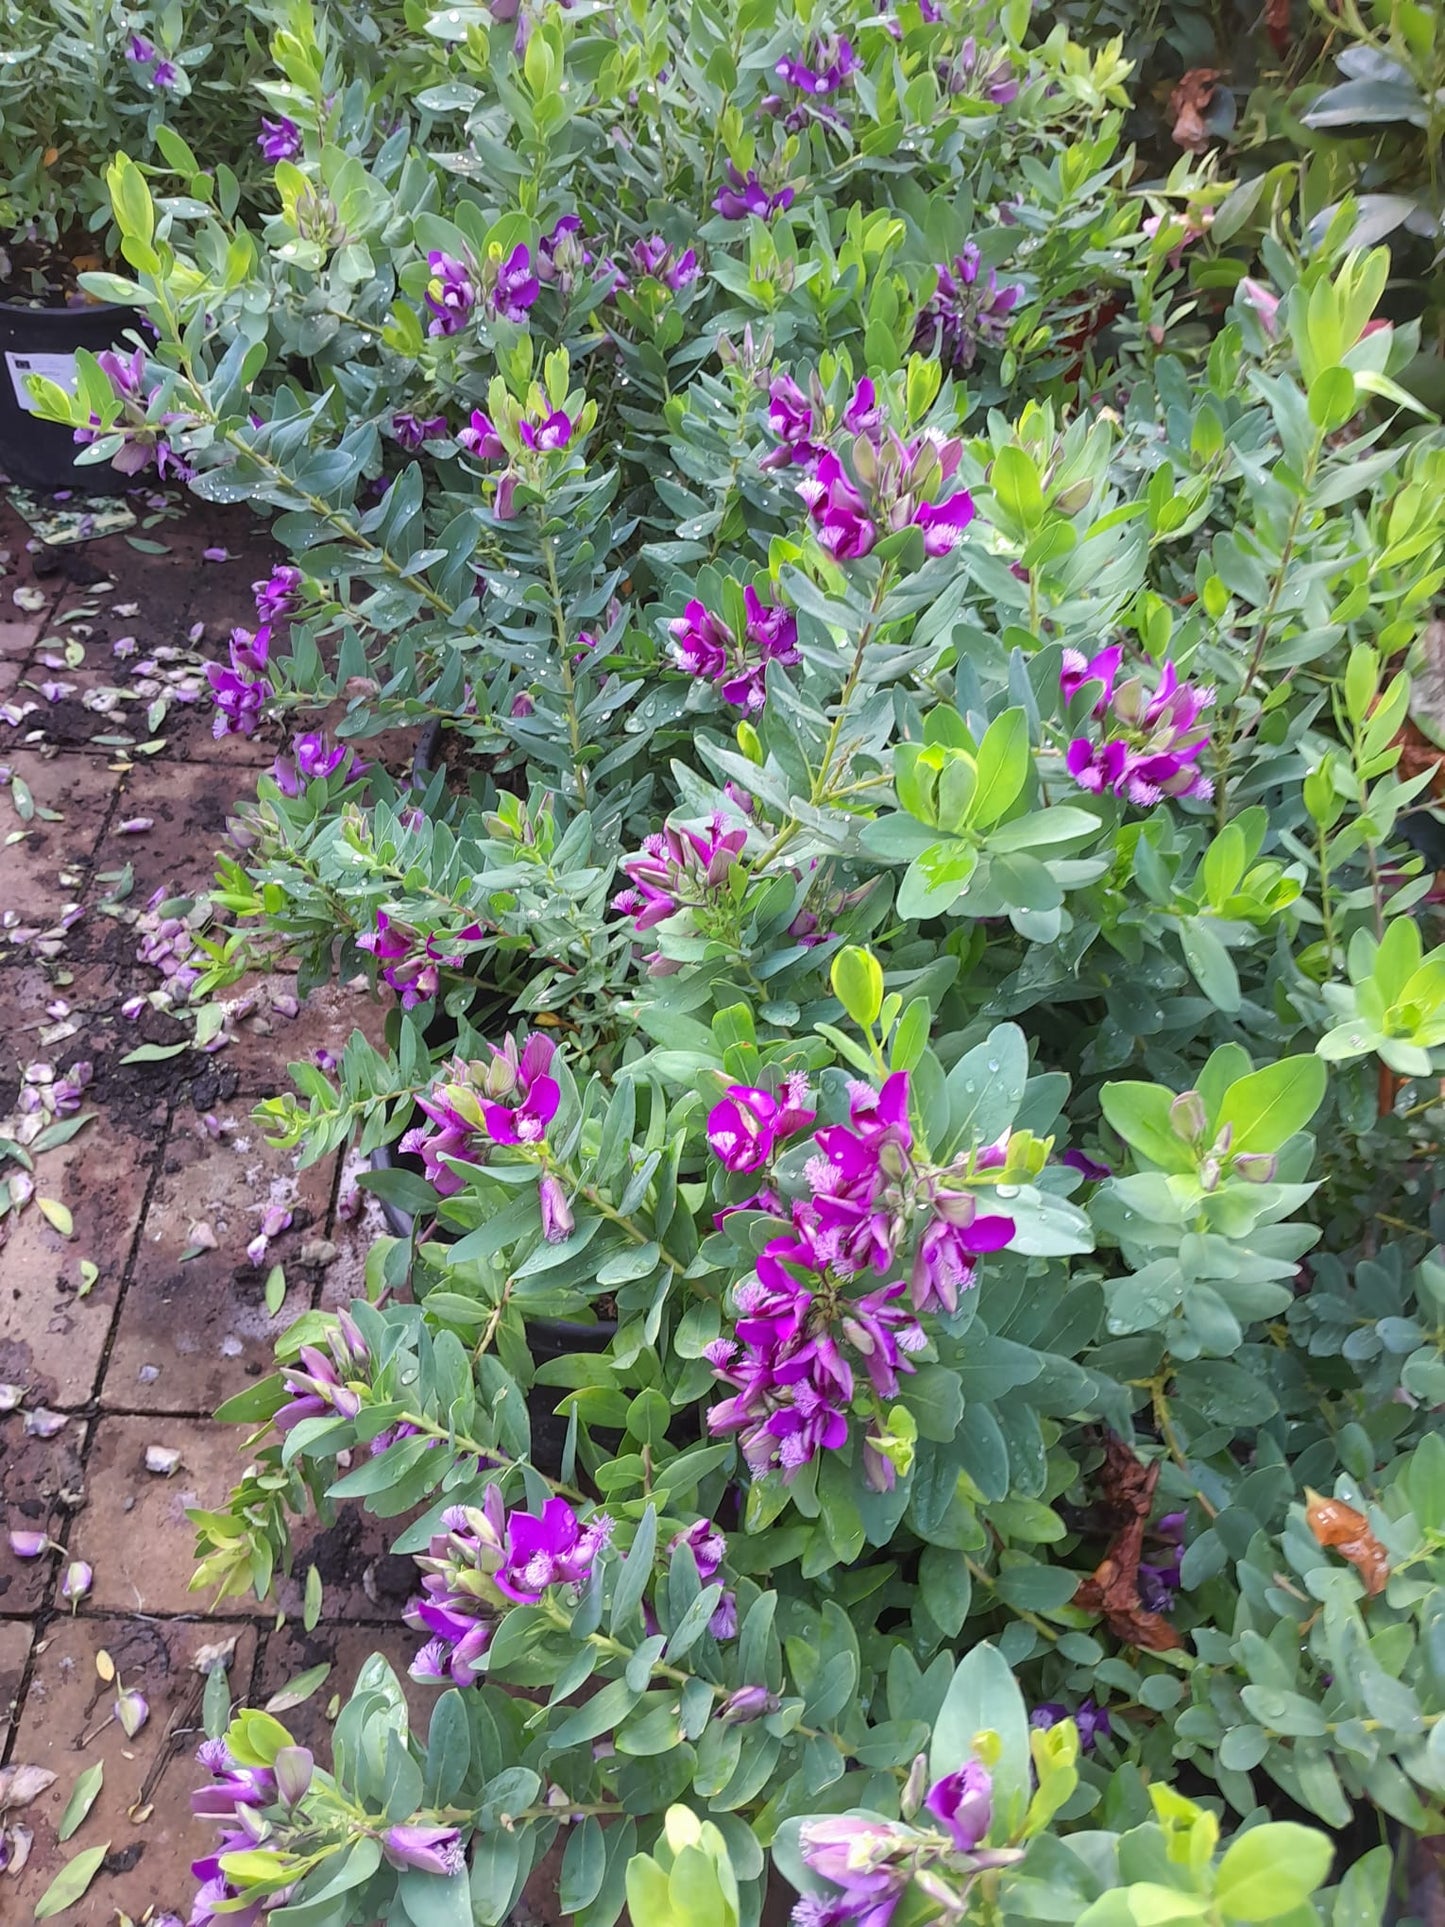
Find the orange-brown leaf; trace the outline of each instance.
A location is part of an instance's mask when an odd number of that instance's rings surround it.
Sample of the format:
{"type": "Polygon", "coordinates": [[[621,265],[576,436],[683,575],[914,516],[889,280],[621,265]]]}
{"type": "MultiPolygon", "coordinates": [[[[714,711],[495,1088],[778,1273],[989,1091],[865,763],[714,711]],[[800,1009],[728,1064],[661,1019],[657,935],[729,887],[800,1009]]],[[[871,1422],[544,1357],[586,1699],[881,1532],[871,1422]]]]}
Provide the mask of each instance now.
{"type": "Polygon", "coordinates": [[[1291,0],[1266,0],[1264,19],[1267,34],[1276,54],[1282,59],[1288,54],[1291,43],[1291,0]]]}
{"type": "Polygon", "coordinates": [[[1169,112],[1173,122],[1172,139],[1187,151],[1202,152],[1212,144],[1215,138],[1205,123],[1204,115],[1213,99],[1217,83],[1222,76],[1221,70],[1200,67],[1191,69],[1184,74],[1170,95],[1169,112]]]}
{"type": "Polygon", "coordinates": [[[1370,1595],[1377,1595],[1384,1591],[1389,1575],[1388,1557],[1385,1549],[1362,1513],[1340,1500],[1325,1498],[1312,1491],[1307,1491],[1306,1519],[1313,1536],[1322,1547],[1336,1551],[1358,1571],[1370,1595]]]}

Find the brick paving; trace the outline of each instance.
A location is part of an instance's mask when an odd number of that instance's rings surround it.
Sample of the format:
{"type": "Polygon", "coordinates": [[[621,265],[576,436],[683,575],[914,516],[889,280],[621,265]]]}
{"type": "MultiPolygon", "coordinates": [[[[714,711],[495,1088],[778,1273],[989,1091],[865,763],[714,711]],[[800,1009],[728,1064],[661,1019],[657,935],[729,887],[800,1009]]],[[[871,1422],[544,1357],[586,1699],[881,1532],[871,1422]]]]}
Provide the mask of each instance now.
{"type": "Polygon", "coordinates": [[[18,1560],[0,1535],[0,1761],[49,1768],[55,1784],[12,1819],[35,1833],[28,1866],[0,1875],[0,1922],[25,1920],[60,1866],[82,1849],[109,1843],[100,1874],[64,1919],[83,1927],[190,1912],[190,1860],[209,1848],[213,1828],[190,1820],[191,1754],[200,1735],[200,1656],[229,1641],[232,1697],[257,1704],[311,1666],[330,1664],[328,1683],[290,1717],[304,1742],[323,1747],[333,1693],[345,1694],[365,1656],[379,1649],[403,1672],[415,1641],[397,1622],[411,1564],[388,1556],[384,1528],[359,1517],[329,1531],[298,1527],[297,1568],[276,1609],[233,1598],[214,1616],[188,1587],[194,1556],[187,1506],[220,1504],[243,1467],[244,1430],[213,1424],[215,1405],[268,1370],[274,1337],[301,1309],[350,1297],[375,1225],[337,1221],[338,1159],[297,1174],[250,1118],[255,1099],[285,1086],[285,1064],[362,1027],[377,1035],[382,1013],[367,992],[327,986],[290,1019],[269,1004],[290,979],[258,981],[256,1013],[214,1057],[190,1052],[137,1073],[118,1063],[138,1042],[176,1034],[120,1015],[123,1000],[159,986],[158,973],[137,963],[125,914],[161,885],[180,894],[205,890],[228,811],[279,747],[276,734],[214,742],[208,718],[174,706],[159,729],[166,746],[150,757],[94,739],[119,733],[146,738],[145,703],[109,710],[103,692],[127,679],[110,643],[133,634],[143,656],[204,626],[200,652],[219,658],[232,624],[251,620],[250,585],[272,559],[264,534],[245,512],[196,506],[137,533],[168,552],[145,554],[117,534],[64,552],[61,573],[36,577],[20,523],[0,497],[0,701],[37,701],[38,710],[0,731],[0,768],[22,778],[36,809],[22,817],[13,784],[0,788],[0,908],[36,934],[14,942],[0,929],[0,1115],[11,1109],[25,1064],[96,1065],[84,1108],[98,1114],[74,1139],[37,1160],[37,1192],[70,1210],[73,1235],[60,1234],[33,1205],[0,1221],[0,1382],[24,1395],[0,1420],[0,1510],[5,1530],[45,1530],[57,1548],[38,1560],[18,1560]],[[115,1694],[96,1657],[149,1700],[150,1719],[133,1740],[106,1719],[115,1694]],[[104,1762],[101,1796],[73,1838],[60,1844],[55,1831],[79,1773],[104,1762]],[[258,1269],[244,1255],[266,1205],[282,1198],[294,1217],[258,1269]],[[314,1633],[300,1626],[301,1582],[310,1563],[322,1568],[327,1608],[314,1633]],[[95,1590],[73,1617],[57,1591],[68,1560],[92,1564],[95,1590]],[[286,1267],[288,1294],[277,1317],[266,1311],[263,1280],[273,1261],[286,1267]],[[179,1452],[168,1477],[145,1470],[148,1446],[179,1452]],[[301,1247],[326,1239],[338,1248],[326,1263],[302,1263],[301,1247]],[[216,1245],[188,1256],[196,1223],[210,1225],[216,1245]],[[50,678],[72,687],[52,704],[37,689],[50,678]],[[143,835],[120,832],[136,816],[154,821],[143,835]],[[234,560],[204,562],[211,546],[226,546],[234,560]],[[59,998],[71,1007],[60,1025],[46,1008],[59,998]],[[128,865],[131,894],[113,900],[128,865]]]}

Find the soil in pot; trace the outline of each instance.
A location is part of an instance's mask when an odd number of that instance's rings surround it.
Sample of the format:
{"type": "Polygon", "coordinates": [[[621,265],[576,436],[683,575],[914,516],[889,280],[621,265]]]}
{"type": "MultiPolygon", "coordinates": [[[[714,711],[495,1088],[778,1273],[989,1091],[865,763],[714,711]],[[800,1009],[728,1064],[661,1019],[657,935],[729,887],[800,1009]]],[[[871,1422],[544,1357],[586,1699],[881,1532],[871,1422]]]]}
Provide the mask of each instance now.
{"type": "Polygon", "coordinates": [[[77,274],[102,264],[81,250],[71,253],[24,239],[0,251],[0,467],[13,483],[44,491],[67,489],[96,493],[116,492],[116,475],[105,463],[76,466],[77,447],[71,428],[39,418],[25,378],[36,373],[73,392],[76,380],[76,352],[82,348],[96,354],[123,345],[126,332],[139,326],[140,317],[133,309],[90,301],[78,287],[77,274]]]}

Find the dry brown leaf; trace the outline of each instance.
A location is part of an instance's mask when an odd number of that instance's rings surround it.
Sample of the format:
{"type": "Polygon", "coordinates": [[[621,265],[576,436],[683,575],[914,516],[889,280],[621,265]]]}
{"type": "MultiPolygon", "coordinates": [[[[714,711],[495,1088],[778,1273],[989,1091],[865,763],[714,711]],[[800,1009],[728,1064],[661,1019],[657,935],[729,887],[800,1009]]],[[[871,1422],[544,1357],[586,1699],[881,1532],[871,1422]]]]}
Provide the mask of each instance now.
{"type": "Polygon", "coordinates": [[[1291,44],[1291,0],[1266,0],[1264,19],[1267,35],[1277,55],[1282,59],[1288,54],[1291,44]]]}
{"type": "Polygon", "coordinates": [[[1172,139],[1187,151],[1200,152],[1212,145],[1215,138],[1202,118],[1212,101],[1222,70],[1197,67],[1184,74],[1170,95],[1169,110],[1172,121],[1172,139]]]}
{"type": "Polygon", "coordinates": [[[1098,1479],[1101,1501],[1116,1525],[1105,1555],[1093,1575],[1079,1583],[1073,1603],[1084,1610],[1102,1615],[1110,1631],[1123,1642],[1148,1651],[1180,1650],[1185,1643],[1176,1628],[1160,1614],[1143,1608],[1138,1589],[1138,1571],[1144,1545],[1144,1536],[1159,1475],[1159,1464],[1145,1466],[1122,1440],[1111,1434],[1106,1443],[1106,1458],[1098,1479]]]}
{"type": "Polygon", "coordinates": [[[1312,1534],[1321,1547],[1337,1551],[1357,1570],[1371,1596],[1384,1591],[1389,1575],[1388,1555],[1364,1514],[1340,1500],[1326,1498],[1306,1488],[1306,1519],[1312,1534]]]}

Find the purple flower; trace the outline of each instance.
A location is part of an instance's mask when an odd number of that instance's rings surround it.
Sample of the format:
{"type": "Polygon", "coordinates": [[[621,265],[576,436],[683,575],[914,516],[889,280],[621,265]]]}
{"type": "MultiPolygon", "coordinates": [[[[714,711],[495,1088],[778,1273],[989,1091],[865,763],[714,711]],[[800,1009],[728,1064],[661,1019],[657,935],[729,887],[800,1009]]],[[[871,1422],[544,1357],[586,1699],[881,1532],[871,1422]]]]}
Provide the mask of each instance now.
{"type": "Polygon", "coordinates": [[[426,304],[431,313],[428,331],[431,336],[449,336],[459,332],[466,323],[479,297],[469,265],[441,251],[431,251],[427,257],[431,276],[425,292],[426,304]]]}
{"type": "Polygon", "coordinates": [[[763,707],[766,696],[766,664],[773,660],[791,664],[798,661],[796,618],[784,607],[764,604],[750,584],[745,590],[746,629],[742,638],[735,637],[725,623],[696,600],[688,602],[683,616],[668,623],[673,652],[679,667],[693,678],[713,681],[726,701],[754,713],[763,707]]]}
{"type": "Polygon", "coordinates": [[[659,235],[631,242],[627,253],[638,275],[657,280],[673,292],[678,292],[697,278],[699,267],[695,250],[689,247],[680,254],[659,235]]]}
{"type": "Polygon", "coordinates": [[[167,59],[159,59],[153,68],[151,77],[154,87],[163,90],[168,90],[174,86],[178,77],[176,65],[167,59]]]}
{"type": "Polygon", "coordinates": [[[433,1875],[452,1876],[461,1873],[465,1867],[465,1854],[459,1829],[453,1826],[407,1824],[391,1826],[382,1837],[383,1852],[394,1867],[416,1869],[433,1875]]]}
{"type": "Polygon", "coordinates": [[[777,1710],[780,1704],[779,1698],[762,1685],[746,1685],[731,1693],[718,1708],[715,1717],[725,1725],[751,1723],[777,1710]]]}
{"type": "Polygon", "coordinates": [[[792,1916],[798,1927],[888,1927],[912,1873],[911,1855],[917,1835],[903,1826],[846,1814],[810,1822],[800,1830],[801,1855],[810,1869],[842,1889],[835,1903],[814,1896],[805,1896],[792,1916]]]}
{"type": "Polygon", "coordinates": [[[781,446],[762,461],[765,468],[786,466],[790,463],[807,464],[815,460],[819,452],[810,439],[813,429],[814,411],[808,396],[789,375],[774,377],[769,390],[768,424],[781,446]]]}
{"type": "Polygon", "coordinates": [[[744,177],[730,160],[726,167],[728,183],[719,193],[712,203],[713,208],[726,219],[739,220],[755,215],[765,220],[771,219],[775,213],[787,211],[795,198],[795,190],[789,185],[771,193],[763,186],[755,170],[750,169],[744,177]]]}
{"type": "Polygon", "coordinates": [[[669,1546],[670,1553],[685,1543],[691,1549],[699,1578],[706,1585],[720,1569],[727,1552],[726,1536],[713,1520],[700,1518],[694,1525],[672,1539],[669,1546]]]}
{"type": "Polygon", "coordinates": [[[250,737],[257,727],[269,689],[264,673],[269,656],[270,628],[264,624],[253,633],[239,627],[232,631],[229,647],[230,667],[213,663],[206,664],[206,674],[211,687],[216,712],[213,723],[213,734],[218,740],[232,733],[250,737]]]}
{"type": "Polygon", "coordinates": [[[760,1088],[738,1085],[730,1086],[726,1096],[708,1113],[707,1136],[710,1149],[728,1171],[741,1174],[758,1170],[772,1158],[778,1140],[810,1126],[815,1120],[815,1112],[804,1107],[808,1096],[806,1075],[792,1072],[784,1081],[781,1099],[760,1088]]]}
{"type": "Polygon", "coordinates": [[[461,448],[481,460],[497,460],[505,458],[506,450],[490,418],[481,410],[473,410],[469,423],[458,431],[456,439],[461,448]]]}
{"type": "Polygon", "coordinates": [[[135,64],[146,64],[156,59],[156,50],[153,44],[139,34],[132,32],[129,37],[126,58],[135,64]]]}
{"type": "Polygon", "coordinates": [[[19,1530],[11,1530],[8,1535],[11,1552],[15,1557],[28,1560],[39,1557],[48,1549],[50,1542],[47,1534],[41,1531],[19,1530]]]}
{"type": "Polygon", "coordinates": [[[324,733],[309,732],[293,738],[290,755],[277,756],[271,771],[272,777],[283,794],[289,797],[298,797],[308,782],[325,779],[340,770],[348,780],[355,780],[370,767],[356,757],[349,745],[331,743],[324,733]]]}
{"type": "Polygon", "coordinates": [[[965,40],[956,58],[941,68],[940,77],[947,92],[955,96],[966,93],[995,105],[1009,105],[1019,94],[1019,84],[1007,53],[1001,52],[994,59],[987,51],[981,52],[971,34],[965,40]]]}
{"type": "Polygon", "coordinates": [[[810,96],[823,97],[837,91],[862,64],[848,39],[838,36],[827,36],[820,39],[813,50],[811,66],[799,58],[786,57],[778,61],[775,70],[785,83],[810,96]]]}
{"type": "Polygon", "coordinates": [[[952,263],[938,265],[935,291],[918,315],[913,342],[915,352],[935,352],[942,364],[964,374],[973,367],[980,342],[996,348],[1006,339],[1009,317],[1023,294],[1019,284],[999,285],[995,271],[981,272],[981,258],[977,245],[970,241],[952,263]]]}
{"type": "Polygon", "coordinates": [[[302,571],[289,563],[275,567],[269,576],[252,584],[258,620],[265,625],[294,614],[301,600],[302,571]]]}
{"type": "Polygon", "coordinates": [[[1107,1711],[1089,1696],[1071,1713],[1064,1704],[1057,1702],[1045,1702],[1034,1708],[1030,1716],[1030,1726],[1046,1731],[1065,1719],[1073,1718],[1079,1733],[1081,1749],[1086,1752],[1092,1751],[1100,1737],[1108,1737],[1112,1730],[1107,1711]]]}
{"type": "Polygon", "coordinates": [[[568,446],[574,431],[574,423],[563,410],[554,410],[538,423],[524,417],[519,424],[519,434],[525,446],[539,452],[560,450],[568,446]]]}
{"type": "Polygon", "coordinates": [[[1061,1154],[1060,1163],[1079,1172],[1089,1182],[1100,1182],[1112,1176],[1112,1167],[1096,1159],[1080,1149],[1071,1148],[1061,1154]]]}
{"type": "Polygon", "coordinates": [[[687,603],[683,616],[668,623],[674,655],[679,667],[695,678],[715,680],[725,672],[732,638],[726,625],[695,598],[687,603]]]}
{"type": "Polygon", "coordinates": [[[956,1311],[960,1293],[973,1287],[976,1282],[976,1257],[1005,1248],[1016,1232],[1015,1221],[1003,1215],[978,1217],[976,1200],[971,1192],[937,1192],[932,1200],[937,1213],[919,1239],[910,1279],[910,1299],[916,1311],[940,1308],[950,1314],[956,1311]]]}
{"type": "Polygon", "coordinates": [[[530,248],[519,242],[505,261],[489,268],[487,295],[492,311],[501,318],[513,322],[522,322],[540,294],[540,281],[533,269],[530,248]]]}
{"type": "MultiPolygon", "coordinates": [[[[462,955],[442,950],[434,936],[423,941],[418,932],[378,909],[375,931],[356,937],[357,947],[379,958],[382,979],[398,994],[403,1009],[410,1009],[436,995],[440,985],[439,967],[459,965],[462,955]]],[[[453,941],[474,941],[483,934],[476,924],[457,932],[453,941]]]]}
{"type": "Polygon", "coordinates": [[[583,242],[583,223],[579,216],[570,213],[559,219],[550,234],[539,240],[537,275],[542,282],[555,283],[564,294],[569,292],[577,274],[593,265],[594,258],[583,242]]]}
{"type": "Polygon", "coordinates": [[[414,450],[428,440],[445,438],[449,431],[445,416],[439,415],[423,419],[409,412],[398,412],[392,416],[392,430],[399,445],[405,450],[414,450]]]}
{"type": "Polygon", "coordinates": [[[883,414],[876,397],[876,386],[872,379],[865,377],[859,381],[844,410],[843,421],[850,434],[859,435],[871,433],[882,425],[883,414]]]}
{"type": "Polygon", "coordinates": [[[970,1853],[984,1841],[992,1821],[992,1792],[991,1777],[986,1768],[976,1760],[970,1760],[961,1770],[948,1774],[935,1783],[926,1795],[925,1808],[946,1828],[959,1852],[970,1853]]]}
{"type": "Polygon", "coordinates": [[[819,458],[815,474],[799,484],[797,491],[808,507],[820,545],[838,560],[855,559],[866,555],[874,546],[878,531],[869,516],[865,502],[848,477],[836,455],[828,450],[819,458]]]}
{"type": "Polygon", "coordinates": [[[519,1055],[509,1035],[504,1052],[495,1054],[512,1076],[507,1103],[487,1102],[482,1105],[484,1126],[494,1143],[513,1144],[540,1142],[560,1103],[560,1087],[549,1071],[556,1051],[552,1041],[541,1033],[532,1033],[519,1055]]]}
{"type": "Polygon", "coordinates": [[[1097,793],[1109,791],[1142,807],[1151,807],[1167,796],[1206,799],[1213,794],[1213,782],[1195,766],[1208,741],[1208,730],[1199,726],[1202,714],[1214,700],[1214,690],[1180,682],[1173,662],[1166,662],[1157,690],[1150,694],[1139,677],[1118,683],[1123,648],[1116,645],[1086,659],[1079,651],[1065,650],[1060,677],[1061,692],[1066,703],[1086,684],[1097,684],[1101,690],[1090,715],[1104,725],[1099,741],[1080,736],[1069,743],[1066,765],[1080,786],[1097,793]]]}
{"type": "Polygon", "coordinates": [[[291,160],[301,152],[303,143],[300,129],[294,121],[283,115],[277,121],[261,116],[257,145],[266,161],[274,163],[291,160]]]}

